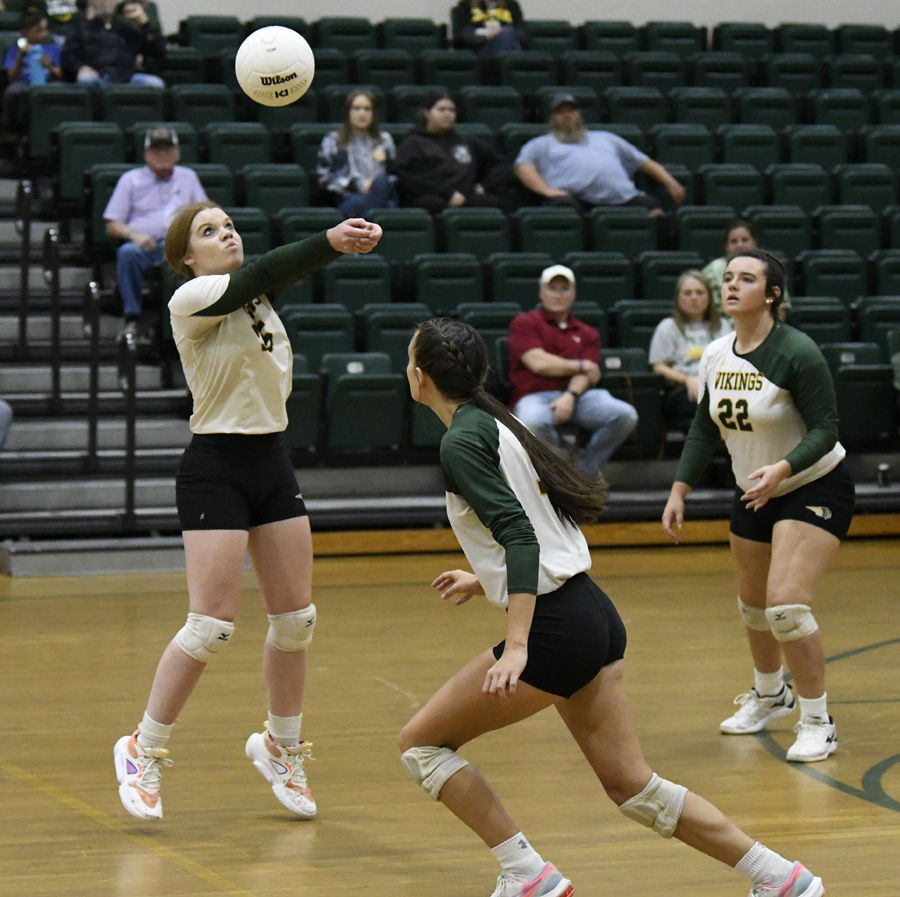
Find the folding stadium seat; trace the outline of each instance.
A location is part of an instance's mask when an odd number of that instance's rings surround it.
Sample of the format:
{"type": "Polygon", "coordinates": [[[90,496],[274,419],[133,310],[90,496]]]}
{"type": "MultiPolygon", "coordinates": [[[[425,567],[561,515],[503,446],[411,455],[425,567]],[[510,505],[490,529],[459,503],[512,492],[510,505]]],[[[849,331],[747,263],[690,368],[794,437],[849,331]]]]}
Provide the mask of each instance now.
{"type": "Polygon", "coordinates": [[[172,122],[160,120],[154,121],[144,121],[134,123],[129,130],[129,138],[126,142],[126,153],[129,161],[142,162],[143,158],[145,137],[148,130],[163,126],[174,130],[178,137],[181,160],[179,164],[190,165],[199,162],[199,138],[197,132],[191,124],[186,122],[172,122]]]}
{"type": "Polygon", "coordinates": [[[504,124],[523,121],[523,99],[520,93],[512,87],[491,87],[471,85],[462,88],[459,92],[460,103],[463,121],[484,124],[496,131],[504,124]]]}
{"type": "Polygon", "coordinates": [[[864,161],[870,163],[879,163],[884,164],[895,170],[900,168],[900,125],[890,125],[881,124],[864,127],[861,132],[864,161]]]}
{"type": "Polygon", "coordinates": [[[539,279],[543,270],[552,264],[552,260],[547,253],[518,253],[494,253],[487,259],[490,269],[492,302],[513,302],[524,308],[533,308],[539,302],[539,279]]]}
{"type": "Polygon", "coordinates": [[[655,88],[627,87],[612,87],[604,91],[604,95],[609,121],[615,123],[627,123],[636,125],[646,130],[656,124],[665,122],[667,118],[664,98],[659,90],[655,88]]]}
{"type": "Polygon", "coordinates": [[[558,75],[556,58],[546,51],[528,50],[501,53],[499,59],[499,85],[513,88],[523,94],[532,94],[542,87],[556,85],[558,81],[558,75]]]}
{"type": "Polygon", "coordinates": [[[620,347],[610,348],[604,347],[601,354],[601,369],[603,377],[627,374],[639,374],[651,372],[648,361],[648,351],[638,347],[620,347]]]}
{"type": "Polygon", "coordinates": [[[638,30],[630,21],[586,21],[581,28],[583,45],[586,50],[608,52],[621,56],[640,49],[640,36],[638,30]]]}
{"type": "Polygon", "coordinates": [[[584,228],[582,218],[574,209],[567,207],[525,207],[518,210],[512,217],[520,252],[544,252],[550,255],[554,260],[558,260],[568,252],[584,251],[584,228]]]}
{"type": "Polygon", "coordinates": [[[442,225],[445,250],[450,253],[470,253],[483,262],[494,252],[510,252],[510,237],[509,220],[501,210],[493,208],[448,208],[441,213],[440,218],[442,225]]]}
{"type": "Polygon", "coordinates": [[[294,16],[272,15],[255,16],[255,17],[247,23],[246,32],[248,35],[261,28],[276,25],[289,28],[304,36],[308,41],[311,37],[311,32],[309,24],[304,18],[294,16]]]}
{"type": "Polygon", "coordinates": [[[531,50],[547,52],[557,56],[569,51],[576,50],[578,46],[578,37],[576,28],[568,21],[563,19],[546,20],[530,19],[526,24],[528,35],[527,47],[531,50]]]}
{"type": "Polygon", "coordinates": [[[47,84],[31,86],[28,91],[28,156],[33,161],[44,161],[50,158],[51,145],[50,140],[51,131],[61,122],[81,121],[90,122],[92,118],[92,103],[90,91],[82,85],[62,83],[47,84]]]}
{"type": "Polygon", "coordinates": [[[882,214],[883,224],[883,230],[886,244],[893,248],[900,248],[900,206],[890,206],[884,210],[882,214]]]}
{"type": "Polygon", "coordinates": [[[697,54],[691,58],[692,68],[692,84],[697,87],[719,88],[730,94],[735,90],[751,85],[750,62],[738,53],[707,52],[697,54]]]}
{"type": "Polygon", "coordinates": [[[890,361],[890,351],[888,345],[888,333],[900,327],[900,296],[880,296],[876,297],[861,298],[857,308],[859,332],[859,340],[866,342],[873,342],[878,345],[882,355],[882,360],[886,363],[890,361]]]}
{"type": "Polygon", "coordinates": [[[204,132],[208,162],[226,165],[234,171],[238,171],[246,165],[271,162],[272,149],[270,132],[263,124],[247,122],[218,122],[209,124],[204,128],[204,132]]]}
{"type": "Polygon", "coordinates": [[[213,57],[225,50],[237,50],[244,38],[245,28],[236,16],[225,16],[189,15],[180,22],[180,44],[196,48],[204,58],[213,57]]]}
{"type": "Polygon", "coordinates": [[[653,251],[642,253],[639,259],[641,286],[639,291],[645,300],[658,300],[670,303],[670,311],[676,281],[683,271],[690,268],[702,268],[704,264],[702,257],[693,252],[674,252],[653,251]]]}
{"type": "Polygon", "coordinates": [[[178,84],[196,84],[203,83],[205,78],[205,60],[200,51],[193,47],[187,46],[178,46],[169,44],[166,48],[165,55],[162,60],[147,60],[148,70],[162,78],[168,88],[178,84]]]}
{"type": "Polygon", "coordinates": [[[262,209],[268,216],[274,216],[284,207],[301,207],[309,205],[309,187],[306,173],[297,165],[267,163],[269,164],[252,164],[244,166],[242,174],[244,203],[248,206],[262,209]]]}
{"type": "Polygon", "coordinates": [[[417,324],[431,317],[432,313],[428,306],[417,303],[395,303],[391,305],[373,303],[363,307],[362,314],[364,329],[364,344],[367,352],[380,352],[388,355],[391,360],[391,369],[396,373],[404,373],[408,363],[408,346],[417,324]]]}
{"type": "Polygon", "coordinates": [[[342,122],[344,115],[344,109],[347,96],[356,86],[365,86],[374,96],[376,109],[380,117],[384,119],[387,106],[386,92],[379,86],[375,84],[356,85],[348,84],[330,84],[319,91],[321,111],[327,121],[332,122],[342,122]]]}
{"type": "Polygon", "coordinates": [[[775,164],[767,170],[772,202],[778,205],[796,205],[811,214],[818,206],[830,203],[832,199],[829,175],[821,165],[775,164]]]}
{"type": "Polygon", "coordinates": [[[283,207],[276,216],[276,221],[280,244],[300,241],[337,225],[344,219],[341,214],[336,208],[299,208],[283,207]]]}
{"type": "Polygon", "coordinates": [[[876,343],[861,342],[821,343],[820,348],[833,376],[841,366],[866,364],[881,364],[881,353],[879,347],[876,343]]]}
{"type": "Polygon", "coordinates": [[[872,365],[849,365],[840,367],[834,375],[835,389],[839,418],[839,440],[851,450],[894,449],[897,443],[897,418],[896,395],[893,385],[893,370],[890,364],[872,365]]]}
{"type": "Polygon", "coordinates": [[[748,206],[758,205],[764,201],[763,184],[763,176],[758,170],[748,165],[702,165],[697,174],[702,187],[704,200],[707,205],[728,206],[739,212],[748,206]]]}
{"type": "Polygon", "coordinates": [[[836,181],[839,201],[844,204],[858,205],[867,205],[879,214],[887,207],[897,202],[897,179],[893,169],[887,165],[878,163],[859,163],[838,166],[835,170],[836,181]]]}
{"type": "Polygon", "coordinates": [[[349,55],[358,50],[377,48],[377,37],[375,27],[368,19],[360,17],[323,17],[318,20],[313,27],[314,40],[317,47],[341,50],[349,55]]]}
{"type": "Polygon", "coordinates": [[[848,307],[867,292],[865,264],[862,258],[855,251],[839,249],[825,250],[809,250],[801,254],[800,261],[803,286],[802,293],[809,296],[833,296],[838,298],[848,307]]]}
{"type": "Polygon", "coordinates": [[[435,89],[431,86],[425,85],[403,84],[391,88],[388,95],[388,114],[391,120],[400,123],[410,124],[417,123],[420,104],[424,97],[435,89]]]}
{"type": "Polygon", "coordinates": [[[647,352],[654,332],[660,321],[672,314],[672,301],[671,296],[668,300],[652,301],[642,300],[620,301],[613,309],[616,324],[617,346],[624,348],[639,348],[647,352]]]}
{"type": "Polygon", "coordinates": [[[643,129],[636,125],[627,123],[620,123],[604,122],[594,124],[592,130],[606,131],[620,137],[639,149],[643,152],[647,152],[647,145],[646,134],[643,129]]]}
{"type": "Polygon", "coordinates": [[[602,115],[600,97],[593,88],[567,86],[563,88],[556,86],[539,87],[536,93],[538,117],[546,132],[546,124],[549,120],[552,101],[559,92],[564,92],[573,96],[578,104],[584,121],[590,125],[601,121],[602,115]]]}
{"type": "Polygon", "coordinates": [[[828,27],[822,24],[802,23],[788,23],[777,26],[778,50],[783,53],[809,53],[818,59],[822,59],[833,52],[834,45],[832,33],[828,27]]]}
{"type": "Polygon", "coordinates": [[[322,393],[321,375],[309,373],[307,359],[297,352],[293,357],[293,373],[291,394],[286,401],[288,425],[284,433],[285,444],[289,451],[313,451],[317,447],[322,393]]]}
{"type": "Polygon", "coordinates": [[[223,207],[235,205],[235,180],[233,172],[225,165],[213,163],[196,163],[188,166],[195,171],[209,199],[223,207]]]}
{"type": "Polygon", "coordinates": [[[736,216],[732,206],[707,206],[682,206],[676,212],[677,237],[679,250],[694,252],[706,260],[711,260],[720,256],[722,252],[723,235],[729,222],[736,216]]]}
{"type": "Polygon", "coordinates": [[[398,85],[413,84],[415,80],[414,69],[414,58],[408,51],[400,49],[366,49],[356,51],[352,57],[353,77],[357,83],[378,86],[385,92],[398,85]]]}
{"type": "Polygon", "coordinates": [[[249,118],[255,115],[255,119],[273,134],[273,156],[279,160],[290,158],[289,131],[294,124],[303,123],[315,123],[318,119],[318,93],[311,88],[304,95],[286,107],[269,107],[248,101],[251,106],[249,118]]]}
{"type": "Polygon", "coordinates": [[[698,27],[689,22],[679,21],[653,21],[647,23],[642,29],[645,46],[648,51],[674,52],[685,58],[706,49],[706,30],[698,27]]]}
{"type": "Polygon", "coordinates": [[[342,306],[318,304],[312,304],[284,311],[283,322],[294,351],[306,355],[310,370],[317,371],[321,366],[322,356],[328,353],[348,353],[354,351],[354,323],[352,314],[342,306]]]}
{"type": "Polygon", "coordinates": [[[345,255],[325,267],[322,271],[323,301],[330,304],[342,305],[352,312],[360,311],[369,303],[391,303],[391,277],[390,266],[380,255],[374,253],[363,255],[345,255]]]}
{"type": "Polygon", "coordinates": [[[402,438],[405,411],[408,403],[408,385],[404,374],[391,372],[391,358],[381,353],[326,353],[322,359],[322,365],[327,377],[325,408],[327,427],[327,446],[333,450],[367,450],[399,448],[402,438]]]}
{"type": "Polygon", "coordinates": [[[498,132],[500,144],[510,162],[514,163],[524,145],[533,139],[542,136],[548,132],[548,127],[546,123],[510,123],[502,126],[498,132]]]}
{"type": "Polygon", "coordinates": [[[657,250],[657,220],[643,208],[627,206],[597,206],[590,211],[587,221],[593,250],[605,253],[614,252],[623,254],[629,259],[635,259],[646,251],[657,250]]]}
{"type": "Polygon", "coordinates": [[[818,344],[847,342],[851,337],[850,309],[842,303],[829,302],[813,303],[812,301],[793,304],[787,315],[787,322],[805,333],[818,344]]]}
{"type": "Polygon", "coordinates": [[[894,52],[892,36],[888,29],[880,25],[859,25],[850,24],[841,26],[836,30],[839,52],[846,54],[867,54],[881,60],[889,58],[894,52]]]}
{"type": "Polygon", "coordinates": [[[289,133],[292,150],[293,161],[308,172],[314,172],[316,168],[318,152],[324,137],[336,128],[336,124],[299,123],[291,127],[289,133]]]}
{"type": "Polygon", "coordinates": [[[420,253],[413,260],[415,279],[416,299],[419,303],[427,305],[434,313],[447,313],[456,307],[461,299],[472,302],[481,302],[483,294],[481,264],[474,255],[461,253],[420,253]]]}
{"type": "Polygon", "coordinates": [[[775,54],[762,62],[763,80],[768,87],[783,88],[795,94],[804,94],[822,87],[824,82],[821,60],[809,53],[790,52],[775,54]]]}
{"type": "Polygon", "coordinates": [[[789,162],[797,164],[817,164],[829,170],[847,160],[847,140],[843,132],[833,124],[803,124],[790,126],[784,130],[786,153],[789,162]]]}
{"type": "Polygon", "coordinates": [[[460,122],[458,121],[455,126],[455,130],[459,133],[473,135],[478,137],[489,144],[495,143],[495,131],[489,125],[479,122],[460,122]]]}
{"type": "Polygon", "coordinates": [[[348,54],[338,48],[330,48],[318,47],[314,49],[315,69],[314,83],[318,91],[332,84],[347,84],[350,80],[350,64],[348,54]]]}
{"type": "Polygon", "coordinates": [[[773,53],[775,43],[774,39],[775,35],[768,27],[760,23],[740,22],[731,22],[717,25],[713,31],[713,49],[729,52],[736,52],[748,58],[760,59],[773,53]]]}
{"type": "Polygon", "coordinates": [[[829,87],[844,89],[857,89],[865,93],[869,93],[884,87],[884,74],[881,62],[870,55],[841,54],[830,58],[828,62],[828,75],[829,87]]]}
{"type": "Polygon", "coordinates": [[[135,169],[137,165],[121,163],[92,164],[82,175],[88,199],[88,219],[86,223],[86,245],[92,253],[105,250],[110,251],[119,242],[113,240],[106,235],[103,213],[121,176],[127,171],[135,169]]]}
{"type": "Polygon", "coordinates": [[[725,164],[736,164],[751,165],[762,172],[770,165],[779,163],[780,158],[779,137],[769,125],[729,124],[718,128],[716,134],[720,145],[721,161],[725,164]]]}
{"type": "Polygon", "coordinates": [[[794,259],[802,252],[810,249],[812,244],[812,228],[809,215],[798,206],[753,206],[744,210],[744,213],[752,223],[758,244],[764,248],[776,249],[781,252],[789,259],[794,259]]]}
{"type": "Polygon", "coordinates": [[[141,85],[121,84],[105,84],[100,92],[102,121],[116,123],[124,130],[141,121],[161,121],[165,119],[164,92],[162,88],[141,85]]]}
{"type": "Polygon", "coordinates": [[[720,88],[682,87],[671,91],[668,98],[675,122],[680,124],[701,125],[714,132],[719,126],[731,123],[731,110],[730,97],[720,88]]]}
{"type": "Polygon", "coordinates": [[[819,247],[823,249],[838,249],[855,251],[864,258],[881,248],[881,225],[879,217],[869,206],[857,205],[833,205],[820,207],[813,216],[817,223],[819,247]]]}
{"type": "Polygon", "coordinates": [[[510,322],[522,312],[522,308],[514,303],[503,303],[465,302],[458,305],[455,311],[456,316],[462,321],[474,327],[484,340],[488,347],[493,346],[498,338],[508,337],[510,322]]]}
{"type": "Polygon", "coordinates": [[[601,310],[606,311],[621,299],[634,299],[634,289],[633,266],[630,260],[621,252],[594,251],[581,253],[570,253],[562,260],[576,275],[577,289],[580,300],[596,304],[601,310]]]}
{"type": "Polygon", "coordinates": [[[619,57],[610,52],[572,50],[561,55],[562,75],[561,83],[569,88],[584,87],[592,89],[599,95],[607,88],[622,85],[622,66],[619,57]]]}
{"type": "Polygon", "coordinates": [[[794,96],[784,88],[744,88],[735,92],[738,119],[741,123],[770,125],[774,130],[779,131],[788,125],[795,124],[797,120],[797,108],[794,96]]]}
{"type": "Polygon", "coordinates": [[[404,50],[414,55],[423,50],[444,48],[444,38],[442,26],[428,18],[387,18],[379,26],[384,47],[391,50],[398,49],[404,50]]]}
{"type": "Polygon", "coordinates": [[[80,202],[83,194],[83,173],[95,163],[125,163],[125,144],[123,131],[117,124],[105,122],[63,122],[57,127],[55,136],[58,162],[57,198],[64,203],[80,202]]]}
{"type": "Polygon", "coordinates": [[[223,84],[177,84],[170,89],[173,107],[173,119],[180,121],[188,121],[198,130],[211,123],[218,122],[235,122],[235,101],[233,92],[223,84]]]}
{"type": "Polygon", "coordinates": [[[711,164],[714,160],[714,143],[712,133],[704,125],[678,124],[658,124],[648,129],[648,135],[654,147],[654,159],[664,166],[671,164],[680,164],[693,171],[706,164],[711,164]]]}
{"type": "Polygon", "coordinates": [[[417,254],[434,252],[434,226],[430,215],[423,209],[415,208],[375,209],[369,216],[369,220],[377,223],[383,228],[383,235],[378,244],[378,252],[390,262],[402,262],[411,261],[417,254]]]}
{"type": "Polygon", "coordinates": [[[818,124],[833,124],[845,132],[859,130],[870,122],[868,103],[865,95],[859,90],[834,88],[810,92],[810,104],[813,121],[818,124]]]}
{"type": "Polygon", "coordinates": [[[259,208],[237,207],[225,207],[225,211],[231,218],[238,233],[242,239],[245,257],[257,256],[269,251],[272,247],[271,234],[271,220],[268,214],[259,208]]]}
{"type": "Polygon", "coordinates": [[[871,260],[874,276],[875,294],[879,296],[900,296],[900,249],[883,249],[873,254],[871,260]]]}
{"type": "MultiPolygon", "coordinates": [[[[875,116],[878,123],[883,125],[887,124],[894,125],[900,124],[900,89],[876,91],[873,97],[875,109],[875,116]]],[[[900,79],[895,79],[895,83],[900,84],[900,79]]]]}
{"type": "MultiPolygon", "coordinates": [[[[668,173],[681,184],[685,191],[684,204],[695,204],[694,174],[686,166],[676,163],[670,163],[667,167],[668,173]]],[[[675,205],[669,194],[661,184],[640,172],[636,179],[637,186],[645,192],[655,197],[666,210],[673,210],[675,205]]]]}
{"type": "Polygon", "coordinates": [[[686,66],[684,58],[676,52],[641,52],[630,54],[625,58],[625,70],[628,83],[637,87],[654,87],[665,93],[686,84],[686,66]]]}
{"type": "Polygon", "coordinates": [[[466,50],[427,50],[419,53],[417,58],[421,83],[428,85],[439,85],[455,92],[468,85],[476,85],[480,83],[480,61],[474,52],[466,50]]]}

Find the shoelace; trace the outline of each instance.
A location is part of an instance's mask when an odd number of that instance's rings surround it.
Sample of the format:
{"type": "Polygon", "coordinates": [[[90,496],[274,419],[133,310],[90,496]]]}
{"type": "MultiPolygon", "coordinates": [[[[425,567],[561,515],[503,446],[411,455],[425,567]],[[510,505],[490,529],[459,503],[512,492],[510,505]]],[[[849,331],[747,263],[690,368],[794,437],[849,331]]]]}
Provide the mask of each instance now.
{"type": "Polygon", "coordinates": [[[302,741],[294,746],[283,748],[288,755],[296,760],[292,765],[293,772],[290,779],[291,783],[305,787],[307,779],[303,764],[304,760],[314,760],[312,753],[312,742],[302,741]]]}
{"type": "Polygon", "coordinates": [[[162,767],[170,767],[174,765],[172,760],[168,758],[168,749],[139,748],[143,761],[142,771],[139,779],[141,788],[149,793],[155,794],[159,792],[162,767]]]}

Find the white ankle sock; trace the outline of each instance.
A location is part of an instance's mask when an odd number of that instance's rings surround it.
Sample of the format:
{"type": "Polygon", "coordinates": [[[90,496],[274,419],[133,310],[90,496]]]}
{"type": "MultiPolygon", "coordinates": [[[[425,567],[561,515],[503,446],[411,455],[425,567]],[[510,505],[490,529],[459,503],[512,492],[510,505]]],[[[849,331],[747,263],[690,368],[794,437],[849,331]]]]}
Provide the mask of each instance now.
{"type": "Polygon", "coordinates": [[[758,693],[762,696],[774,696],[780,693],[784,687],[783,668],[780,667],[778,671],[771,673],[762,673],[754,669],[755,677],[755,687],[758,693]]]}
{"type": "Polygon", "coordinates": [[[734,868],[737,872],[754,884],[781,884],[787,880],[793,869],[794,864],[764,846],[757,841],[734,868]]]}
{"type": "Polygon", "coordinates": [[[545,864],[542,858],[533,848],[521,832],[506,841],[491,849],[504,871],[508,871],[525,880],[532,880],[539,875],[545,864]]]}
{"type": "Polygon", "coordinates": [[[136,739],[138,744],[144,748],[165,748],[174,724],[166,725],[158,723],[154,720],[145,712],[143,719],[139,727],[139,731],[136,739]]]}
{"type": "Polygon", "coordinates": [[[808,699],[800,697],[801,720],[807,720],[813,718],[828,721],[829,717],[827,706],[827,693],[823,693],[822,697],[815,699],[808,699]]]}
{"type": "Polygon", "coordinates": [[[296,745],[300,739],[302,713],[292,717],[280,717],[268,712],[268,731],[274,742],[284,747],[296,745]]]}

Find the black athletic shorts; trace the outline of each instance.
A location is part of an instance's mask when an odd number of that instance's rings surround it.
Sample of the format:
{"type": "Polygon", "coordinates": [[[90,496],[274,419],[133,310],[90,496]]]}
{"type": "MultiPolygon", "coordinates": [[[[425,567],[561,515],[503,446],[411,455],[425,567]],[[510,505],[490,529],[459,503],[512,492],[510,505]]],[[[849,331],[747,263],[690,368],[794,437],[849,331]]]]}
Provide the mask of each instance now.
{"type": "MultiPolygon", "coordinates": [[[[538,597],[528,640],[528,661],[519,679],[525,683],[548,693],[568,698],[594,679],[603,667],[623,658],[627,641],[625,627],[612,601],[585,573],[580,573],[567,580],[559,589],[538,597]]],[[[493,648],[494,656],[499,660],[505,647],[505,640],[493,648]]]]}
{"type": "Polygon", "coordinates": [[[269,523],[306,515],[307,511],[280,432],[260,435],[228,434],[195,434],[181,459],[176,478],[176,503],[182,530],[246,530],[269,523]]]}
{"type": "Polygon", "coordinates": [[[852,519],[855,501],[854,485],[842,461],[829,473],[784,495],[770,499],[758,512],[747,508],[747,502],[740,500],[744,490],[737,488],[733,500],[730,529],[736,536],[756,542],[771,543],[774,525],[782,519],[798,520],[828,531],[842,541],[847,533],[852,519]]]}

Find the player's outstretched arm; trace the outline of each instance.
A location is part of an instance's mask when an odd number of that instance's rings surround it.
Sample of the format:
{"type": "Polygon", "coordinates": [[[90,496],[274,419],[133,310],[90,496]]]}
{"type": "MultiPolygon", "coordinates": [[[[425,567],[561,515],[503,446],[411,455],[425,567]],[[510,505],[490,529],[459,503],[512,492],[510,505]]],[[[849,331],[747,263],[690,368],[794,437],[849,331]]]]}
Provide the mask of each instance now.
{"type": "Polygon", "coordinates": [[[377,223],[369,222],[362,218],[352,218],[344,221],[327,231],[326,235],[332,248],[341,253],[367,253],[373,250],[382,236],[382,229],[377,223]]]}

